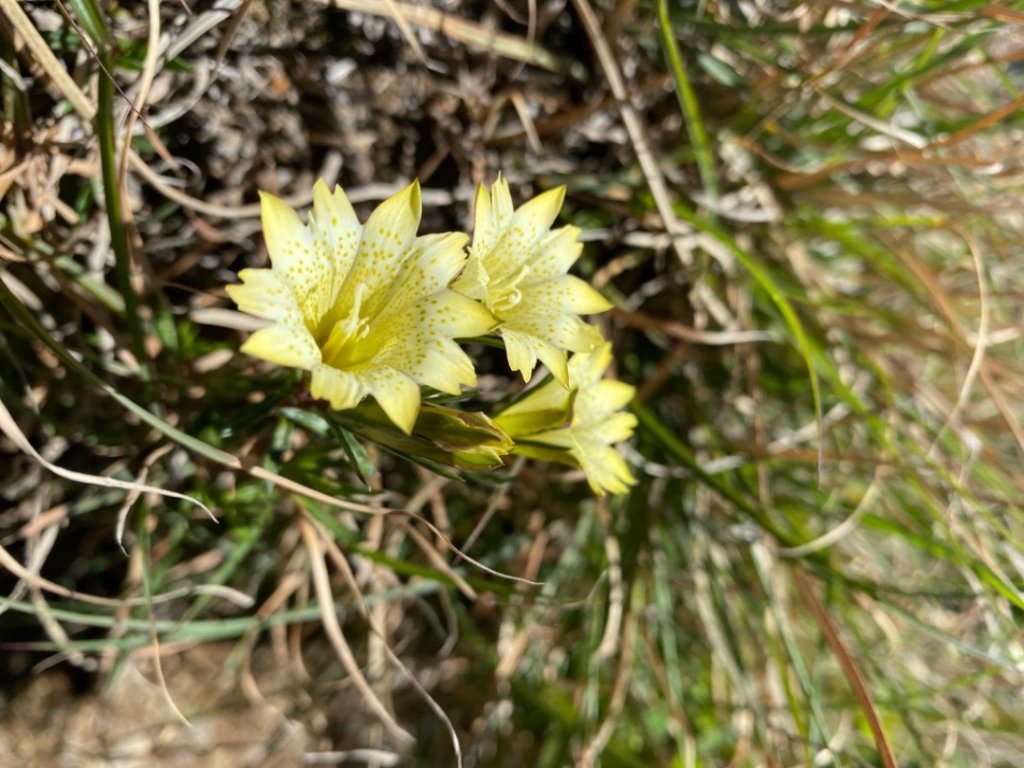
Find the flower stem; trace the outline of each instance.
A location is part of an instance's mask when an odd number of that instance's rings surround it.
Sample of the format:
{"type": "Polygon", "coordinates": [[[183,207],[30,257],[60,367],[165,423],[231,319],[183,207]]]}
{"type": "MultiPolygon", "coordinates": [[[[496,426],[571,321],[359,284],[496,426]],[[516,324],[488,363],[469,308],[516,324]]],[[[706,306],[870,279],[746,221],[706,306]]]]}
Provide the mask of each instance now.
{"type": "Polygon", "coordinates": [[[102,180],[106,212],[115,259],[115,275],[118,287],[123,299],[132,350],[138,362],[141,378],[149,382],[152,377],[146,354],[138,299],[131,282],[132,257],[127,231],[122,213],[122,203],[118,178],[114,109],[113,52],[116,45],[94,0],[71,0],[71,4],[84,29],[92,40],[100,67],[95,131],[99,141],[102,180]]]}

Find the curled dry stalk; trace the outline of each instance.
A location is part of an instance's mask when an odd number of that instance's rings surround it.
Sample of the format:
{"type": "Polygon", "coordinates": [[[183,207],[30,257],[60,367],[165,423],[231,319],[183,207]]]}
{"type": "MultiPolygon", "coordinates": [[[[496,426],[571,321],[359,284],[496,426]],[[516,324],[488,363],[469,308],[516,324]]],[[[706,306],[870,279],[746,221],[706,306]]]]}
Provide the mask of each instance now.
{"type": "Polygon", "coordinates": [[[299,522],[303,541],[309,554],[309,562],[317,598],[320,604],[322,625],[337,655],[367,704],[400,747],[407,748],[415,741],[411,734],[400,726],[366,679],[346,640],[335,611],[333,593],[326,564],[326,556],[322,545],[321,536],[311,521],[303,517],[299,522]]]}

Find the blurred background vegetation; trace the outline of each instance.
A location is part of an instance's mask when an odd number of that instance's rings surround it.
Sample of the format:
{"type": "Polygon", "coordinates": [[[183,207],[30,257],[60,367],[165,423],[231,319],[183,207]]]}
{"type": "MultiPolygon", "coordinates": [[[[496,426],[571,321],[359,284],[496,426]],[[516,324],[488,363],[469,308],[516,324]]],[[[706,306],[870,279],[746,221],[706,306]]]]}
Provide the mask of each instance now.
{"type": "MultiPolygon", "coordinates": [[[[1022,3],[895,3],[477,0],[175,0],[136,2],[0,0],[3,145],[0,150],[0,765],[69,765],[456,765],[455,734],[464,766],[1018,766],[1024,763],[1024,637],[1022,307],[1022,3]],[[424,231],[466,227],[472,189],[503,172],[519,201],[560,183],[569,187],[563,219],[587,230],[578,270],[617,304],[601,324],[616,348],[616,376],[637,386],[639,429],[627,456],[639,480],[628,496],[595,500],[577,472],[526,462],[491,473],[439,474],[329,426],[297,389],[298,377],[238,353],[247,326],[223,292],[240,268],[266,264],[255,195],[266,189],[304,206],[317,177],[343,185],[362,213],[415,177],[424,185],[424,231]],[[214,512],[146,490],[138,483],[194,497],[214,512]]],[[[479,398],[492,403],[513,386],[496,357],[483,350],[479,398]]]]}

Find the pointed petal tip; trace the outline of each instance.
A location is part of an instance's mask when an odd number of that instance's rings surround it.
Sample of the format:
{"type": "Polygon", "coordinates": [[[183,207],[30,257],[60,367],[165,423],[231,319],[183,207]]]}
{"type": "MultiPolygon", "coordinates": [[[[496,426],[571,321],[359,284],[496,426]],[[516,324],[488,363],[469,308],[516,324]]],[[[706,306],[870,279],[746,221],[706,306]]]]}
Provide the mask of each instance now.
{"type": "Polygon", "coordinates": [[[554,210],[556,215],[562,208],[566,196],[567,188],[564,184],[547,190],[534,198],[536,200],[543,200],[547,206],[549,206],[554,210]]]}
{"type": "Polygon", "coordinates": [[[421,397],[418,384],[405,372],[386,366],[362,374],[368,390],[391,421],[405,434],[411,434],[420,411],[421,397]]]}
{"type": "Polygon", "coordinates": [[[614,304],[610,301],[601,293],[594,289],[593,293],[592,302],[586,309],[582,311],[582,314],[594,314],[606,312],[613,308],[614,304]]]}
{"type": "Polygon", "coordinates": [[[382,403],[382,407],[388,416],[397,427],[407,436],[412,434],[419,412],[419,405],[413,410],[405,409],[397,410],[393,407],[385,409],[382,403]]]}
{"type": "Polygon", "coordinates": [[[265,233],[268,226],[303,226],[296,211],[281,198],[269,192],[260,190],[259,195],[261,214],[265,233]]]}
{"type": "Polygon", "coordinates": [[[294,212],[294,209],[278,196],[270,192],[263,190],[258,190],[258,194],[261,205],[261,210],[266,210],[267,208],[276,209],[286,209],[294,212]]]}
{"type": "Polygon", "coordinates": [[[402,217],[409,216],[418,226],[422,213],[422,200],[421,189],[419,181],[414,179],[409,185],[380,203],[371,216],[371,218],[381,212],[388,211],[389,215],[402,217]]]}
{"type": "Polygon", "coordinates": [[[553,349],[549,351],[544,349],[545,354],[541,354],[541,359],[557,381],[567,390],[571,389],[570,375],[565,353],[558,350],[553,349]]]}
{"type": "Polygon", "coordinates": [[[500,172],[490,188],[490,201],[498,215],[511,215],[514,209],[510,187],[506,178],[500,172]]]}
{"type": "Polygon", "coordinates": [[[420,217],[422,208],[422,195],[421,186],[418,179],[414,179],[406,188],[404,191],[409,197],[409,203],[415,213],[417,219],[420,217]]]}
{"type": "Polygon", "coordinates": [[[564,186],[548,190],[532,198],[515,211],[515,218],[530,231],[535,238],[543,236],[555,222],[563,205],[566,190],[564,186]]]}

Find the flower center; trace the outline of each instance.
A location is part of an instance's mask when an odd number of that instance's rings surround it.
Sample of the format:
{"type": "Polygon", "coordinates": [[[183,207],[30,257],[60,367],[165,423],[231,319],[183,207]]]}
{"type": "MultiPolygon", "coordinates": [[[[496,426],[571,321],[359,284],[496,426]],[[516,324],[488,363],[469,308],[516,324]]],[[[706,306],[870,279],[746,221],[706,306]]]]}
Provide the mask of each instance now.
{"type": "Polygon", "coordinates": [[[495,281],[488,286],[489,302],[489,309],[500,318],[520,303],[522,296],[519,286],[530,273],[529,265],[523,265],[518,272],[514,273],[495,281]]]}
{"type": "Polygon", "coordinates": [[[363,283],[356,287],[353,298],[353,304],[348,313],[333,326],[327,339],[321,348],[322,359],[324,364],[338,369],[342,369],[354,362],[353,355],[357,343],[369,333],[369,318],[361,317],[361,307],[367,288],[363,283]]]}

